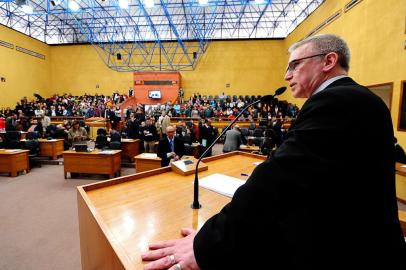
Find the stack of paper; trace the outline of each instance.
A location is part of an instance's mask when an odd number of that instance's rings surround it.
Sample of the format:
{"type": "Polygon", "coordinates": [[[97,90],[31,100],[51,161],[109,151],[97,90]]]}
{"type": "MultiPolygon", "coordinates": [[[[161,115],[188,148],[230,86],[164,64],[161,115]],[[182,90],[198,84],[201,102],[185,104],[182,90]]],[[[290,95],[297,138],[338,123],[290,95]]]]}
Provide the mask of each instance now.
{"type": "Polygon", "coordinates": [[[206,188],[213,191],[232,198],[235,192],[239,187],[245,183],[246,182],[242,180],[237,178],[221,174],[213,174],[211,175],[203,178],[199,180],[199,185],[204,188],[206,188]]]}
{"type": "Polygon", "coordinates": [[[157,158],[157,154],[151,153],[144,153],[140,156],[142,156],[142,158],[157,158]]]}

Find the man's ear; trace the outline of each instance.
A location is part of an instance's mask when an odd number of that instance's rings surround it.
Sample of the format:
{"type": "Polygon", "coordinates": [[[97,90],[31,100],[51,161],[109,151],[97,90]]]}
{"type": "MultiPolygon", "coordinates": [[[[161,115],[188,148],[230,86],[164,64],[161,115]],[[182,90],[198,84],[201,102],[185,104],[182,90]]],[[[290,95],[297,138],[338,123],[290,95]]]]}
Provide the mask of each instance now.
{"type": "Polygon", "coordinates": [[[325,57],[324,62],[323,71],[327,72],[332,70],[337,64],[338,66],[338,54],[334,52],[329,52],[325,57]]]}

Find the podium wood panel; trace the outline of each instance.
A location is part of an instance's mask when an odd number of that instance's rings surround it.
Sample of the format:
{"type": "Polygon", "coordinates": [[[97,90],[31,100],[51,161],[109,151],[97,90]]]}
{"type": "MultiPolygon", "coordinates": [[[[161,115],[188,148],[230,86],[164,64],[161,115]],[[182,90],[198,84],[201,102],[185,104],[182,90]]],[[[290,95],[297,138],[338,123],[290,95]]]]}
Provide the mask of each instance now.
{"type": "MultiPolygon", "coordinates": [[[[153,170],[84,186],[78,187],[78,205],[82,269],[142,269],[143,264],[140,255],[147,250],[149,243],[161,240],[180,238],[180,229],[184,227],[199,229],[209,217],[220,211],[223,206],[229,202],[230,198],[200,187],[200,202],[203,207],[197,211],[190,208],[193,197],[193,184],[194,175],[182,176],[171,171],[170,166],[153,170]]],[[[265,157],[239,152],[234,152],[208,158],[203,160],[210,168],[200,173],[199,178],[215,173],[220,173],[246,180],[240,173],[250,174],[255,167],[254,162],[261,161],[265,157]]]]}

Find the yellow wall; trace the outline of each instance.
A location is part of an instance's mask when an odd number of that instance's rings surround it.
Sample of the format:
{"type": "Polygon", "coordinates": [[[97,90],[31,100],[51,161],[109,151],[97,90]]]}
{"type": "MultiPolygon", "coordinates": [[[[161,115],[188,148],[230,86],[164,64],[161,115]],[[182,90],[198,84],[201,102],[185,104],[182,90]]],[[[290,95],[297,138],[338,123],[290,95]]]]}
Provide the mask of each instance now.
{"type": "Polygon", "coordinates": [[[0,25],[0,40],[5,41],[14,45],[14,49],[9,49],[0,45],[0,76],[5,78],[7,82],[0,82],[0,107],[15,107],[17,101],[19,101],[24,95],[29,99],[33,99],[33,93],[44,95],[49,92],[50,54],[50,49],[48,45],[19,33],[6,27],[0,25]],[[45,55],[45,60],[40,59],[21,52],[16,51],[15,46],[19,46],[30,50],[45,55]]]}
{"type": "MultiPolygon", "coordinates": [[[[280,71],[284,69],[286,52],[282,40],[265,40],[263,41],[252,41],[212,42],[208,50],[202,57],[195,71],[181,72],[183,87],[186,97],[195,92],[217,95],[221,93],[243,95],[253,94],[270,94],[283,83],[280,71]],[[226,84],[230,84],[230,88],[226,88],[226,84]]],[[[117,89],[121,93],[125,92],[132,86],[133,77],[131,72],[116,72],[106,67],[93,47],[89,45],[79,46],[52,46],[51,51],[52,58],[51,67],[51,88],[55,92],[70,92],[74,94],[79,94],[84,92],[110,94],[117,89]],[[99,84],[99,90],[95,86],[99,84]]]]}
{"type": "MultiPolygon", "coordinates": [[[[396,0],[387,0],[383,1],[375,0],[364,0],[347,12],[343,12],[340,17],[324,28],[318,33],[334,33],[343,37],[348,43],[352,54],[351,59],[349,75],[362,85],[372,85],[393,82],[394,86],[391,110],[394,127],[399,141],[401,145],[406,146],[406,132],[397,132],[398,113],[399,105],[399,98],[401,87],[401,80],[406,80],[406,51],[404,48],[406,40],[405,27],[406,5],[406,1],[396,0]]],[[[322,5],[315,12],[287,37],[286,42],[287,46],[303,38],[311,32],[314,28],[338,10],[342,9],[349,0],[328,0],[322,5]]],[[[289,91],[281,98],[289,100],[294,100],[289,91]]],[[[297,99],[294,102],[298,103],[297,99]]]]}
{"type": "Polygon", "coordinates": [[[217,95],[223,92],[234,95],[258,95],[271,94],[276,89],[282,85],[286,85],[280,72],[285,68],[286,49],[282,40],[258,40],[256,41],[224,41],[212,42],[209,46],[208,50],[202,57],[195,71],[182,73],[182,81],[185,91],[186,96],[194,92],[198,92],[202,94],[208,94],[217,95]],[[229,88],[225,87],[227,83],[231,84],[229,88]]]}
{"type": "Polygon", "coordinates": [[[133,83],[133,75],[129,72],[117,72],[108,68],[98,55],[95,49],[90,45],[70,45],[66,46],[51,46],[51,90],[52,93],[71,93],[75,95],[86,93],[94,94],[95,93],[110,95],[114,92],[126,93],[133,83]],[[97,84],[100,88],[95,88],[97,84]]]}

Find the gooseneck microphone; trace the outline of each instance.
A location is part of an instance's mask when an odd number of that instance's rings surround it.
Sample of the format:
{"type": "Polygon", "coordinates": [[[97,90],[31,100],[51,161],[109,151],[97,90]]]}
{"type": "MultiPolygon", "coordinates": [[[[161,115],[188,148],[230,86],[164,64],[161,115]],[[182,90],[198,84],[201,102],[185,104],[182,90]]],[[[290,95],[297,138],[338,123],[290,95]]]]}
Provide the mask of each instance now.
{"type": "Polygon", "coordinates": [[[192,209],[200,209],[201,205],[198,198],[199,196],[199,187],[198,172],[198,168],[199,164],[202,159],[208,152],[225,133],[241,116],[249,107],[258,103],[263,102],[261,103],[269,102],[276,96],[280,95],[285,92],[287,88],[285,87],[281,87],[276,90],[274,95],[268,95],[264,96],[257,100],[247,105],[227,127],[223,129],[221,133],[213,142],[203,153],[198,160],[196,164],[195,170],[194,187],[194,193],[193,202],[191,206],[192,209]]]}

